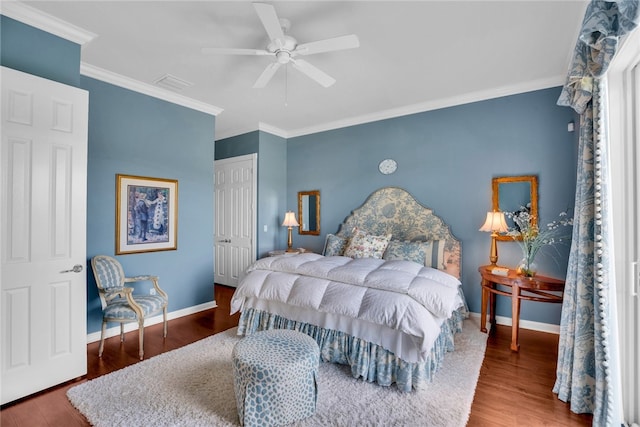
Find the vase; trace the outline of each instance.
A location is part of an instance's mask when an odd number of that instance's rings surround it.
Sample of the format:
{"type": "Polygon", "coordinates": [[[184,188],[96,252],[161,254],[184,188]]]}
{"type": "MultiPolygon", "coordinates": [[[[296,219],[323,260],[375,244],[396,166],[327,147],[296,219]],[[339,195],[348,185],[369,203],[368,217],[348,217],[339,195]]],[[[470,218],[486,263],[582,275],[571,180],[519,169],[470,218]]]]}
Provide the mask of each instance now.
{"type": "Polygon", "coordinates": [[[534,277],[537,272],[537,265],[534,260],[523,258],[518,265],[516,272],[521,275],[527,277],[534,277]]]}

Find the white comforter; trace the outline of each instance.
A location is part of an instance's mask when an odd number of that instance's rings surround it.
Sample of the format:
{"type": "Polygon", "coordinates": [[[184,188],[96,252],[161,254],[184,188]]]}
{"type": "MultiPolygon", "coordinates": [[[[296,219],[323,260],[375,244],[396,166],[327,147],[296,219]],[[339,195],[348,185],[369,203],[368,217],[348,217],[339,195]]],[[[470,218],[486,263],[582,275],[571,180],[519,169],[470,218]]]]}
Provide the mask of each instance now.
{"type": "MultiPolygon", "coordinates": [[[[441,323],[463,304],[458,288],[460,283],[456,278],[438,270],[407,261],[388,261],[377,259],[354,259],[339,256],[329,257],[308,253],[263,258],[252,264],[241,281],[231,301],[232,314],[249,306],[253,308],[276,307],[291,307],[298,320],[302,320],[297,313],[304,311],[315,313],[315,318],[332,319],[343,319],[338,323],[345,325],[344,319],[354,319],[346,324],[375,324],[387,330],[399,331],[417,346],[416,352],[409,359],[421,359],[430,348],[438,334],[441,323]]],[[[377,333],[362,333],[362,338],[375,342],[377,333]]],[[[347,328],[361,330],[362,326],[351,325],[347,328]]],[[[397,346],[406,348],[407,342],[397,346]]],[[[345,332],[353,334],[353,329],[345,332]]],[[[378,341],[381,346],[387,343],[378,341]]]]}

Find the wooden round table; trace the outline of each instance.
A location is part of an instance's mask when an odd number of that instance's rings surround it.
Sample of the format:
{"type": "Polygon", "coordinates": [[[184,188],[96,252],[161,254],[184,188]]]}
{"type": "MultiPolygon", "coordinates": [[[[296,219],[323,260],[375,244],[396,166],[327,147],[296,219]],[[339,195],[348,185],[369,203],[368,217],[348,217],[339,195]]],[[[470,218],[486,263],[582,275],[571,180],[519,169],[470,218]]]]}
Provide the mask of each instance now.
{"type": "Polygon", "coordinates": [[[490,322],[494,327],[496,323],[496,295],[510,296],[512,301],[512,339],[510,347],[512,351],[519,351],[518,335],[519,327],[520,306],[521,300],[527,300],[541,302],[558,303],[562,302],[565,280],[542,276],[526,277],[517,273],[511,268],[506,276],[491,273],[491,269],[496,266],[487,265],[479,268],[482,279],[481,321],[480,328],[482,332],[487,332],[486,325],[486,317],[487,305],[489,305],[489,314],[490,322]]]}

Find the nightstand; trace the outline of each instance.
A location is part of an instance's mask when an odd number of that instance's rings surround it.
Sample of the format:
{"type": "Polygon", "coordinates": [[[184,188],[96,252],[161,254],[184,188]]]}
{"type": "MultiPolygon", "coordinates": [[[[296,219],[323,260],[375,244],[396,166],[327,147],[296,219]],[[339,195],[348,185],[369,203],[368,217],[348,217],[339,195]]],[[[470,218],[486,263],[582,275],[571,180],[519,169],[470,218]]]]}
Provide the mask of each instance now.
{"type": "Polygon", "coordinates": [[[540,302],[561,303],[565,284],[564,280],[541,276],[527,277],[517,274],[515,270],[509,269],[507,275],[492,274],[491,268],[495,266],[488,265],[478,268],[482,278],[482,294],[480,320],[480,328],[482,332],[487,332],[486,325],[486,317],[487,305],[489,305],[489,311],[490,323],[495,326],[496,322],[496,295],[501,295],[511,297],[512,303],[512,339],[510,349],[515,352],[519,351],[518,335],[519,327],[520,306],[521,300],[527,300],[540,302]],[[550,292],[560,293],[559,295],[550,292]]]}

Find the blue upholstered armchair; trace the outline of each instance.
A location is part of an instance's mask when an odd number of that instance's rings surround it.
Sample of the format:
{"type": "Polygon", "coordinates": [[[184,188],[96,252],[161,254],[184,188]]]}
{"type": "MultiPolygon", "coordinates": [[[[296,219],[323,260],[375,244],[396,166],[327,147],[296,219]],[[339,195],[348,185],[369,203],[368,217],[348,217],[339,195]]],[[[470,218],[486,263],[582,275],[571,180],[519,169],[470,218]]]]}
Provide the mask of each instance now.
{"type": "Polygon", "coordinates": [[[124,323],[137,321],[139,326],[139,354],[141,361],[143,358],[144,322],[146,318],[162,312],[164,325],[163,336],[167,336],[167,314],[168,296],[159,286],[157,276],[147,276],[125,277],[121,264],[114,258],[102,255],[98,255],[93,258],[91,262],[101,301],[103,313],[103,317],[99,350],[99,357],[101,357],[104,347],[104,339],[108,322],[120,322],[120,339],[124,342],[124,323]],[[126,287],[125,283],[143,282],[141,281],[152,281],[156,295],[133,295],[133,287],[126,287]]]}

